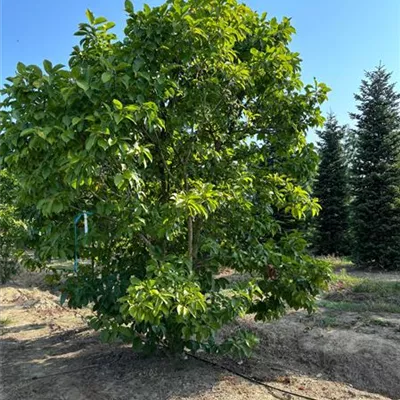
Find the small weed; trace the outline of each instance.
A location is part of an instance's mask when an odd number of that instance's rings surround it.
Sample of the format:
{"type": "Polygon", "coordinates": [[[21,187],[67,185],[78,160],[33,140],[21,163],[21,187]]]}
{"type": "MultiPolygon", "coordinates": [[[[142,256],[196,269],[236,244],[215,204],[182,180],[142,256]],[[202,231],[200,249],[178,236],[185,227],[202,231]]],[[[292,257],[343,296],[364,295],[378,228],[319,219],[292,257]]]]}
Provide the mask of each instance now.
{"type": "Polygon", "coordinates": [[[0,327],[5,327],[11,324],[12,322],[12,320],[11,319],[7,317],[8,318],[0,318],[0,327]]]}
{"type": "Polygon", "coordinates": [[[6,331],[4,328],[12,323],[11,319],[7,317],[8,318],[0,318],[0,336],[4,335],[6,331]]]}
{"type": "Polygon", "coordinates": [[[393,322],[386,320],[382,318],[374,317],[376,318],[371,318],[368,320],[368,324],[373,325],[375,325],[385,327],[397,327],[397,324],[393,323],[393,322]]]}
{"type": "Polygon", "coordinates": [[[336,317],[331,316],[327,316],[320,319],[319,324],[322,327],[327,328],[332,327],[336,327],[340,325],[338,322],[336,317]]]}

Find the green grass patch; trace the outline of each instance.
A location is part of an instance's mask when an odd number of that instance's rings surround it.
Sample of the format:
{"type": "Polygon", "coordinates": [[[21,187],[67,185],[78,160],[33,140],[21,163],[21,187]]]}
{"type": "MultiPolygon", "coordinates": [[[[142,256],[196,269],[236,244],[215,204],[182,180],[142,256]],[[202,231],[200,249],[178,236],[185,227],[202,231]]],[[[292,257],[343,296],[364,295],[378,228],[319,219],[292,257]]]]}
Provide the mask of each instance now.
{"type": "Polygon", "coordinates": [[[333,268],[333,269],[354,267],[354,266],[353,262],[349,259],[345,257],[325,256],[321,256],[317,258],[320,259],[324,261],[329,263],[333,268]]]}
{"type": "Polygon", "coordinates": [[[318,324],[320,327],[327,328],[331,328],[340,326],[340,322],[338,320],[335,316],[327,315],[318,320],[318,324]]]}
{"type": "Polygon", "coordinates": [[[344,287],[353,287],[360,284],[364,282],[364,279],[362,278],[357,277],[349,275],[345,269],[343,269],[333,275],[332,280],[332,284],[334,285],[338,285],[344,287]]]}
{"type": "Polygon", "coordinates": [[[6,327],[12,324],[12,320],[10,318],[6,317],[7,318],[0,318],[0,336],[3,336],[7,331],[6,327]]]}
{"type": "Polygon", "coordinates": [[[0,327],[4,327],[9,325],[13,322],[12,321],[11,319],[7,317],[8,318],[0,318],[0,327]]]}
{"type": "Polygon", "coordinates": [[[399,328],[399,325],[383,318],[375,317],[368,319],[368,324],[373,325],[385,327],[399,328]]]}
{"type": "Polygon", "coordinates": [[[382,301],[366,301],[362,302],[350,301],[338,301],[324,300],[320,300],[318,303],[320,307],[323,307],[331,310],[347,312],[359,312],[357,313],[366,312],[377,312],[396,313],[400,313],[400,304],[395,304],[382,301]]]}
{"type": "Polygon", "coordinates": [[[319,303],[320,306],[330,310],[349,312],[377,312],[400,313],[400,281],[391,281],[379,280],[378,275],[376,279],[371,279],[356,277],[350,275],[343,269],[334,275],[328,292],[325,293],[319,303]]]}
{"type": "Polygon", "coordinates": [[[365,279],[351,288],[354,293],[369,293],[374,294],[381,297],[396,296],[400,296],[400,282],[394,281],[380,281],[378,280],[374,281],[369,279],[365,279]]]}

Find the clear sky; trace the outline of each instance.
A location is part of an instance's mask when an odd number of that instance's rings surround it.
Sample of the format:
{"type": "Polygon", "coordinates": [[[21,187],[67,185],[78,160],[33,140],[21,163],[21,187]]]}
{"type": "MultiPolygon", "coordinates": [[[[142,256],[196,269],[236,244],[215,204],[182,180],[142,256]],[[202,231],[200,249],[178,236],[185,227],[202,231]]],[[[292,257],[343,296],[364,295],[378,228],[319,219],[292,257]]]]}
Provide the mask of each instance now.
{"type": "MultiPolygon", "coordinates": [[[[247,0],[246,4],[261,12],[266,11],[270,17],[290,16],[297,32],[292,43],[292,49],[299,52],[303,60],[303,81],[311,83],[314,77],[330,86],[332,90],[328,101],[323,108],[324,112],[333,111],[341,123],[352,123],[347,113],[354,110],[353,94],[357,91],[365,70],[373,69],[381,61],[393,74],[393,80],[397,82],[400,91],[400,0],[247,0]]],[[[98,16],[102,15],[117,23],[116,31],[119,35],[124,27],[125,15],[123,9],[123,0],[1,0],[1,83],[8,76],[13,75],[18,61],[28,64],[41,64],[43,59],[48,59],[55,63],[66,63],[72,47],[78,42],[78,37],[73,36],[79,22],[85,21],[85,9],[89,8],[98,16]]],[[[148,0],[149,6],[161,4],[162,0],[148,0]]],[[[143,0],[134,2],[135,8],[142,8],[143,0]]]]}

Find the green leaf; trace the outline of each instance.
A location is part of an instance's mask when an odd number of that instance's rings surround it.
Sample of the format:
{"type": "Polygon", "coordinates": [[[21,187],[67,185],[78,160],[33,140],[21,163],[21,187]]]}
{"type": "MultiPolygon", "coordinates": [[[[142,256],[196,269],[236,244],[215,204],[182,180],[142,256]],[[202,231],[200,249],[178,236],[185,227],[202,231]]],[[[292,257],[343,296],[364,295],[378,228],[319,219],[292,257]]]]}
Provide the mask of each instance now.
{"type": "Polygon", "coordinates": [[[74,137],[74,132],[67,130],[65,130],[61,135],[61,139],[66,143],[70,142],[74,137]]]}
{"type": "Polygon", "coordinates": [[[125,0],[125,11],[130,14],[132,14],[134,11],[134,9],[132,1],[128,0],[125,0]]]}
{"type": "Polygon", "coordinates": [[[65,301],[68,297],[68,293],[65,291],[64,290],[61,294],[60,299],[60,303],[62,306],[65,302],[65,301]]]}
{"type": "Polygon", "coordinates": [[[78,117],[73,117],[72,120],[72,126],[74,126],[78,124],[78,123],[82,121],[82,118],[78,117]]]}
{"type": "Polygon", "coordinates": [[[72,120],[68,117],[70,116],[65,115],[62,117],[62,121],[64,125],[68,127],[71,121],[72,120]]]}
{"type": "Polygon", "coordinates": [[[103,83],[106,83],[112,79],[113,75],[112,73],[107,71],[102,74],[101,79],[103,83]]]}
{"type": "Polygon", "coordinates": [[[81,80],[76,80],[77,85],[82,89],[85,91],[87,91],[89,89],[89,85],[88,82],[81,80]]]}
{"type": "Polygon", "coordinates": [[[83,30],[79,30],[73,34],[76,36],[86,36],[87,34],[87,32],[83,30]]]}
{"type": "Polygon", "coordinates": [[[43,63],[45,71],[50,75],[52,72],[52,63],[50,61],[46,60],[44,60],[43,63]]]}
{"type": "Polygon", "coordinates": [[[71,70],[71,74],[73,78],[78,79],[80,77],[81,73],[80,68],[78,66],[74,66],[71,70]]]}
{"type": "Polygon", "coordinates": [[[121,188],[124,183],[124,179],[123,175],[119,174],[117,174],[114,178],[114,182],[118,189],[121,188]]]}
{"type": "Polygon", "coordinates": [[[105,343],[108,343],[110,340],[111,336],[109,331],[107,330],[103,330],[102,332],[101,330],[100,336],[100,340],[105,343]]]}
{"type": "Polygon", "coordinates": [[[103,149],[105,151],[106,149],[107,151],[108,145],[107,141],[102,138],[101,138],[97,141],[97,145],[103,149]]]}
{"type": "Polygon", "coordinates": [[[116,109],[121,110],[123,109],[123,105],[122,104],[119,100],[115,99],[113,99],[113,103],[116,108],[116,109]]]}
{"type": "Polygon", "coordinates": [[[139,57],[137,58],[136,58],[133,64],[133,70],[134,72],[138,72],[143,65],[144,65],[144,61],[143,58],[139,57]]]}
{"type": "Polygon", "coordinates": [[[151,9],[149,5],[148,4],[144,4],[143,11],[145,15],[149,15],[151,13],[151,9]]]}
{"type": "Polygon", "coordinates": [[[61,202],[57,200],[53,202],[52,209],[51,208],[52,213],[56,213],[56,214],[61,212],[63,210],[63,206],[61,202]]]}
{"type": "Polygon", "coordinates": [[[92,148],[96,141],[96,134],[92,133],[86,141],[85,146],[85,148],[88,152],[92,148]]]}
{"type": "Polygon", "coordinates": [[[112,29],[115,25],[115,23],[113,22],[106,22],[108,23],[104,24],[104,29],[107,30],[112,29]]]}
{"type": "Polygon", "coordinates": [[[26,72],[26,68],[24,64],[22,62],[18,62],[17,65],[17,71],[22,74],[24,74],[26,72]]]}
{"type": "Polygon", "coordinates": [[[94,24],[95,19],[93,14],[88,8],[86,11],[86,16],[90,24],[94,24]]]}
{"type": "Polygon", "coordinates": [[[102,17],[98,17],[94,20],[93,24],[95,25],[98,25],[107,21],[107,19],[106,18],[101,16],[102,17]]]}
{"type": "Polygon", "coordinates": [[[173,7],[175,11],[178,15],[181,15],[182,13],[182,8],[180,6],[180,0],[175,0],[173,3],[173,7]]]}
{"type": "Polygon", "coordinates": [[[131,67],[131,63],[122,62],[118,64],[115,68],[116,71],[120,71],[125,70],[130,67],[131,67]]]}
{"type": "Polygon", "coordinates": [[[142,349],[143,347],[143,343],[139,336],[135,336],[132,340],[132,348],[137,351],[142,349]]]}
{"type": "Polygon", "coordinates": [[[36,128],[26,128],[28,129],[24,129],[21,133],[21,137],[27,136],[31,134],[32,133],[36,132],[36,128]]]}
{"type": "Polygon", "coordinates": [[[139,106],[131,104],[126,106],[123,108],[127,111],[131,112],[135,112],[139,110],[139,106]]]}
{"type": "MultiPolygon", "coordinates": [[[[64,69],[64,65],[62,64],[57,64],[52,68],[52,72],[56,72],[62,69],[63,67],[64,69]]],[[[65,72],[67,72],[66,70],[65,72]]]]}

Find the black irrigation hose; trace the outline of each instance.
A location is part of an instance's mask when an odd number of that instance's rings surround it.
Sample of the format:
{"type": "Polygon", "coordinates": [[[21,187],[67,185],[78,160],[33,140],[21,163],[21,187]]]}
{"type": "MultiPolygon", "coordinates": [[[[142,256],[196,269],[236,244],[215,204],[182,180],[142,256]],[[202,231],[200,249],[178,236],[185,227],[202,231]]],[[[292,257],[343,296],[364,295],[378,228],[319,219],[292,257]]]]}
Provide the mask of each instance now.
{"type": "Polygon", "coordinates": [[[276,387],[265,383],[255,378],[247,376],[236,371],[228,367],[226,367],[212,361],[207,360],[197,356],[190,353],[185,353],[189,356],[195,359],[211,365],[213,366],[227,371],[242,378],[251,382],[265,387],[271,389],[287,394],[308,400],[320,400],[315,398],[295,393],[282,389],[276,387]]]}

